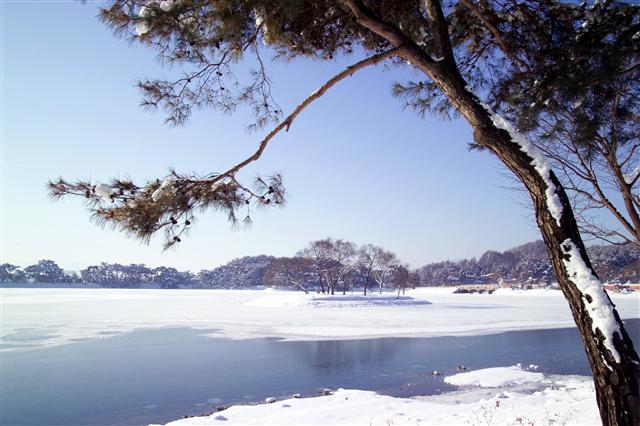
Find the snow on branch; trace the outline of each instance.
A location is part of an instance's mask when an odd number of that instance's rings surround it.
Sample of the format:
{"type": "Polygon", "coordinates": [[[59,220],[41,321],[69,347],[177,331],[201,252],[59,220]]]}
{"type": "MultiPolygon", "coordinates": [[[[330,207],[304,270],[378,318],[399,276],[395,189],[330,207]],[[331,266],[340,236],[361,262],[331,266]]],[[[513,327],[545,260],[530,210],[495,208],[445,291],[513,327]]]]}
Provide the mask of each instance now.
{"type": "Polygon", "coordinates": [[[627,185],[632,186],[640,179],[640,165],[633,170],[633,171],[629,173],[624,175],[624,180],[627,185]]]}
{"type": "Polygon", "coordinates": [[[510,136],[511,141],[519,146],[521,151],[528,155],[532,159],[531,164],[535,169],[546,184],[546,189],[545,194],[547,207],[559,227],[563,211],[563,207],[557,192],[556,186],[551,178],[551,167],[549,163],[542,152],[535,146],[522,134],[515,129],[510,122],[498,114],[487,104],[481,103],[483,107],[487,110],[494,125],[498,128],[506,131],[510,136]]]}
{"type": "Polygon", "coordinates": [[[614,334],[617,333],[620,337],[620,330],[614,314],[614,308],[605,291],[601,282],[587,266],[575,245],[570,239],[566,239],[561,246],[566,256],[563,262],[566,270],[570,279],[576,286],[581,293],[584,300],[584,305],[591,319],[593,332],[596,336],[599,329],[604,337],[603,344],[611,353],[617,363],[620,363],[620,356],[614,345],[614,334]]]}

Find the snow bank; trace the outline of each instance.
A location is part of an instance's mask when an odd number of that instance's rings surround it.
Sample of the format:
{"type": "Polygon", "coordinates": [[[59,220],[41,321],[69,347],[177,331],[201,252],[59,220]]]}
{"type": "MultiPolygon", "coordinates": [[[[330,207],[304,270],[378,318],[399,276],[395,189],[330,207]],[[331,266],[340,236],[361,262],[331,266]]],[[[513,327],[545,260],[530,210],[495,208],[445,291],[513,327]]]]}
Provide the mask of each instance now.
{"type": "MultiPolygon", "coordinates": [[[[205,417],[187,418],[168,423],[173,426],[230,424],[229,425],[380,425],[444,425],[485,424],[499,425],[528,424],[600,425],[592,380],[586,377],[570,376],[550,376],[545,384],[536,391],[522,391],[515,387],[504,388],[494,394],[479,394],[473,389],[434,396],[410,398],[395,398],[368,391],[340,389],[331,395],[312,398],[282,400],[267,404],[248,406],[233,406],[205,417]]],[[[510,369],[489,369],[476,372],[480,375],[510,375],[510,369]]]]}
{"type": "Polygon", "coordinates": [[[499,288],[494,291],[494,295],[520,295],[533,297],[536,296],[549,296],[553,297],[562,296],[561,290],[557,289],[549,289],[545,288],[524,290],[522,289],[499,288]]]}
{"type": "MultiPolygon", "coordinates": [[[[252,307],[280,308],[303,307],[309,306],[310,296],[303,294],[278,292],[278,294],[271,294],[251,300],[242,304],[243,306],[252,307]]],[[[274,291],[268,290],[270,293],[274,291]]]]}
{"type": "Polygon", "coordinates": [[[414,296],[418,295],[443,294],[454,294],[458,287],[452,286],[439,286],[437,287],[423,287],[410,290],[410,293],[414,295],[414,296]]]}
{"type": "Polygon", "coordinates": [[[517,384],[540,382],[544,380],[544,374],[526,371],[516,365],[511,367],[502,367],[490,368],[462,373],[447,377],[443,380],[447,383],[457,386],[474,386],[494,388],[517,384]]]}

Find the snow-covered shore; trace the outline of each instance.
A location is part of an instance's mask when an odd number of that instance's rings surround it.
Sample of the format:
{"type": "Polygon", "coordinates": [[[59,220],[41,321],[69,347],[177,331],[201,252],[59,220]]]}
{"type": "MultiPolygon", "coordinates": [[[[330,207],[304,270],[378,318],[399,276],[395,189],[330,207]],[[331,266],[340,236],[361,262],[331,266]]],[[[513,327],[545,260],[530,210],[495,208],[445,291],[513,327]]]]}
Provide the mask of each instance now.
{"type": "MultiPolygon", "coordinates": [[[[383,337],[417,337],[479,335],[517,330],[568,327],[574,325],[567,303],[559,291],[498,291],[493,294],[451,294],[452,289],[426,288],[408,291],[405,298],[396,299],[394,294],[362,296],[357,294],[342,296],[306,295],[302,292],[263,290],[167,290],[113,289],[31,289],[1,288],[0,292],[2,332],[0,342],[5,344],[5,350],[22,350],[70,343],[79,339],[105,337],[142,328],[183,327],[211,330],[211,336],[238,339],[268,337],[279,337],[291,340],[352,339],[383,337]],[[34,337],[31,341],[25,333],[34,337]]],[[[611,294],[622,318],[640,318],[640,294],[624,295],[611,294]]]]}
{"type": "Polygon", "coordinates": [[[458,374],[444,379],[461,387],[459,391],[434,396],[407,398],[395,398],[368,391],[340,389],[331,395],[301,399],[294,398],[257,405],[242,405],[234,406],[207,416],[187,418],[168,423],[172,426],[205,425],[351,425],[516,425],[600,425],[592,380],[588,377],[576,376],[555,376],[527,371],[515,366],[493,368],[458,374]]]}

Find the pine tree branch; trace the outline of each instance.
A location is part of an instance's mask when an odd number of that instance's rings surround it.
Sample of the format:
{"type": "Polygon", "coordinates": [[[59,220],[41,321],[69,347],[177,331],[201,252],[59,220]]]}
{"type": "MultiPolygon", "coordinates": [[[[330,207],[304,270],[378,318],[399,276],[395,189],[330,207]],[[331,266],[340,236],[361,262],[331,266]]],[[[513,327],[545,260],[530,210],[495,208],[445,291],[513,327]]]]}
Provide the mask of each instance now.
{"type": "Polygon", "coordinates": [[[341,3],[350,10],[358,23],[368,30],[386,40],[397,48],[397,54],[406,59],[407,56],[420,57],[423,65],[431,69],[435,68],[440,63],[422,50],[414,41],[395,26],[383,20],[366,7],[366,5],[360,0],[341,0],[341,3]]]}
{"type": "Polygon", "coordinates": [[[340,81],[369,66],[374,65],[396,54],[399,49],[393,48],[376,55],[369,57],[351,65],[327,81],[318,89],[310,95],[293,110],[284,120],[268,133],[260,143],[255,153],[241,162],[237,164],[225,172],[211,179],[211,183],[215,183],[224,178],[235,175],[241,169],[260,158],[267,146],[275,136],[283,130],[288,131],[293,122],[301,112],[309,106],[313,102],[321,97],[331,88],[340,81]]]}
{"type": "Polygon", "coordinates": [[[117,179],[108,184],[85,181],[69,182],[61,178],[49,183],[49,195],[56,200],[70,194],[84,198],[97,223],[115,227],[145,241],[160,230],[164,228],[166,240],[165,249],[181,241],[181,237],[195,220],[195,212],[211,209],[226,212],[230,222],[234,225],[238,223],[238,211],[246,208],[245,225],[250,225],[251,201],[258,206],[283,205],[285,192],[281,177],[277,174],[264,180],[260,177],[256,178],[253,189],[236,179],[236,173],[249,164],[259,159],[270,142],[283,130],[287,131],[297,116],[313,102],[323,96],[331,87],[360,70],[380,62],[396,54],[398,49],[393,48],[350,65],[327,81],[295,108],[293,112],[263,138],[254,154],[222,173],[213,173],[205,176],[181,175],[173,171],[163,181],[155,180],[140,186],[128,181],[117,179]]]}
{"type": "Polygon", "coordinates": [[[524,68],[527,68],[525,63],[521,60],[509,49],[500,32],[498,29],[471,0],[460,0],[460,3],[469,10],[472,14],[478,18],[491,34],[501,50],[508,58],[517,63],[524,68]]]}
{"type": "Polygon", "coordinates": [[[427,22],[433,33],[435,45],[439,55],[445,60],[453,64],[455,60],[448,29],[448,25],[441,6],[440,0],[425,0],[425,7],[427,15],[427,22]]]}

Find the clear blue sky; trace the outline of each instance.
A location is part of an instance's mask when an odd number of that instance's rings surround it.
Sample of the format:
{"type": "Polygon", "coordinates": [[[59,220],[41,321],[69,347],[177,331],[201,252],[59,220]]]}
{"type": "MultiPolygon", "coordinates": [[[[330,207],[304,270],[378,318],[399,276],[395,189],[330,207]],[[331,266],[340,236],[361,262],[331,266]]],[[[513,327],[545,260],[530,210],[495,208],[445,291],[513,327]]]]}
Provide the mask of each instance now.
{"type": "MultiPolygon", "coordinates": [[[[501,187],[512,185],[495,159],[487,153],[466,151],[472,135],[464,121],[445,122],[435,118],[423,119],[407,110],[389,92],[394,79],[411,77],[410,72],[384,72],[383,68],[366,70],[340,84],[301,115],[287,134],[278,138],[248,174],[282,172],[290,195],[287,208],[262,211],[254,215],[254,225],[249,231],[233,231],[224,218],[212,213],[202,216],[191,234],[178,249],[162,253],[159,239],[148,246],[92,223],[79,200],[70,199],[55,203],[48,200],[44,183],[55,177],[104,179],[127,175],[139,180],[164,176],[168,167],[202,173],[221,171],[253,152],[263,133],[247,133],[248,116],[242,111],[231,117],[207,110],[195,115],[186,127],[172,129],[163,124],[163,113],[148,113],[138,107],[139,94],[133,85],[138,77],[167,74],[154,60],[154,52],[114,37],[96,18],[96,5],[73,2],[2,2],[2,214],[1,261],[25,266],[45,257],[55,260],[65,269],[76,269],[102,261],[172,266],[193,270],[215,267],[236,257],[258,254],[292,255],[311,240],[329,236],[385,246],[415,267],[432,261],[477,256],[489,248],[501,250],[539,238],[529,212],[519,204],[517,195],[501,187]]],[[[272,67],[276,98],[286,112],[345,64],[342,60],[332,64],[302,61],[272,67]]]]}

